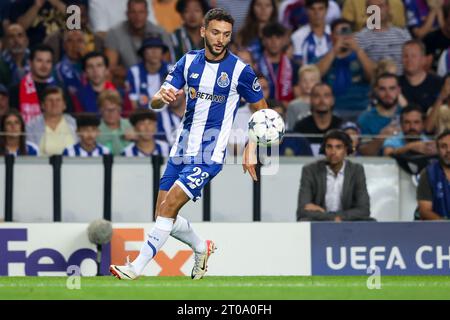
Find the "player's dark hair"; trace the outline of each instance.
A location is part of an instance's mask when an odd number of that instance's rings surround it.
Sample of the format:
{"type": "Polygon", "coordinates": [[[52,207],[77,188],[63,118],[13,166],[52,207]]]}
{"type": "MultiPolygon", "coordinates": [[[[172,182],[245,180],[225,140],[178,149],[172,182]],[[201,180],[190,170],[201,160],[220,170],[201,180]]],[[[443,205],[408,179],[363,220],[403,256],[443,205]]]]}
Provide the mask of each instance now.
{"type": "MultiPolygon", "coordinates": [[[[1,117],[0,124],[0,133],[5,133],[5,123],[7,119],[11,116],[14,116],[18,118],[20,123],[21,128],[20,130],[22,134],[20,135],[19,140],[19,152],[22,156],[27,154],[26,140],[25,131],[25,123],[22,116],[18,110],[16,109],[10,109],[1,117]]],[[[1,136],[0,134],[0,155],[3,155],[2,156],[7,154],[6,145],[6,135],[2,134],[1,136]]]]}
{"type": "Polygon", "coordinates": [[[344,145],[346,147],[347,155],[349,155],[353,153],[353,146],[352,141],[350,137],[347,133],[342,130],[338,129],[332,129],[328,131],[325,133],[319,152],[324,155],[327,141],[330,139],[333,139],[341,141],[344,145]]]}
{"type": "Polygon", "coordinates": [[[273,36],[281,37],[285,35],[287,33],[287,29],[281,24],[278,22],[270,22],[262,29],[262,33],[263,37],[269,38],[273,36]]]}
{"type": "Polygon", "coordinates": [[[104,53],[96,51],[93,51],[88,53],[84,56],[83,57],[81,62],[82,64],[82,70],[85,71],[86,69],[87,61],[92,58],[99,57],[101,57],[103,60],[106,67],[109,67],[109,61],[107,57],[104,53]]]}
{"type": "Polygon", "coordinates": [[[215,8],[210,10],[206,13],[206,14],[204,18],[204,24],[205,28],[207,28],[210,22],[214,20],[220,21],[224,21],[229,23],[234,26],[234,18],[225,10],[221,8],[215,8]]]}
{"type": "Polygon", "coordinates": [[[155,112],[150,110],[144,109],[138,109],[130,115],[130,122],[134,127],[140,121],[146,120],[157,121],[157,117],[155,112]]]}
{"type": "Polygon", "coordinates": [[[203,15],[205,15],[210,9],[210,5],[209,7],[208,1],[204,0],[178,0],[176,4],[176,10],[179,14],[183,14],[183,13],[185,10],[189,1],[197,1],[200,5],[202,7],[203,15]]]}
{"type": "Polygon", "coordinates": [[[35,57],[37,52],[48,52],[52,55],[52,59],[54,55],[54,50],[49,45],[43,44],[38,44],[31,49],[29,58],[31,62],[35,57]]]}
{"type": "Polygon", "coordinates": [[[76,120],[77,130],[78,130],[83,127],[99,127],[100,123],[100,119],[94,114],[90,114],[86,113],[82,115],[79,115],[76,120]]]}
{"type": "Polygon", "coordinates": [[[329,0],[306,0],[305,3],[305,7],[308,8],[312,7],[314,4],[319,3],[323,3],[328,9],[329,4],[329,0]]]}
{"type": "Polygon", "coordinates": [[[413,112],[417,112],[421,114],[421,117],[423,121],[425,118],[425,114],[424,114],[422,109],[419,105],[413,104],[412,104],[403,108],[400,113],[400,122],[402,122],[405,114],[413,112]]]}

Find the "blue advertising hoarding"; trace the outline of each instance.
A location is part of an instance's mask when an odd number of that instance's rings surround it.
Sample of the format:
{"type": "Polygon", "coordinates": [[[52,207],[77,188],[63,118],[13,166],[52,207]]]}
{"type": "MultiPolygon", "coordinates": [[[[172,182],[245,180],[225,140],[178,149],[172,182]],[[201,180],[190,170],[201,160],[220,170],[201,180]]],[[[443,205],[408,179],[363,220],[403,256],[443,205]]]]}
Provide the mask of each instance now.
{"type": "Polygon", "coordinates": [[[450,222],[409,222],[405,223],[397,222],[391,223],[369,222],[323,223],[311,223],[311,233],[312,275],[367,275],[367,268],[371,266],[376,265],[384,275],[450,275],[450,222]]]}

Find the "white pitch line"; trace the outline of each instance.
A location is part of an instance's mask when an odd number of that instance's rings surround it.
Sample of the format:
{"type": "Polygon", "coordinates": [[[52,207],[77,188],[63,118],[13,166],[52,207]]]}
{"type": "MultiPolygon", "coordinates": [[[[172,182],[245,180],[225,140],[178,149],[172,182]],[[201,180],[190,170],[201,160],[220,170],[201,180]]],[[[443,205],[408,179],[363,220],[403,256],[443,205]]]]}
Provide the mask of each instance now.
{"type": "MultiPolygon", "coordinates": [[[[197,284],[183,284],[161,283],[147,283],[131,282],[123,283],[119,282],[114,284],[101,284],[83,283],[81,280],[81,288],[110,288],[114,287],[131,288],[156,288],[160,287],[175,288],[206,288],[216,288],[251,287],[259,287],[263,288],[268,287],[278,287],[282,288],[287,287],[312,287],[329,287],[338,288],[357,287],[366,288],[366,283],[350,283],[340,284],[318,283],[258,283],[220,284],[211,283],[197,284]]],[[[435,282],[431,283],[385,283],[381,283],[382,288],[391,287],[425,287],[435,288],[437,287],[450,288],[450,283],[435,282]]],[[[67,284],[53,284],[41,283],[33,284],[11,283],[9,284],[0,284],[0,288],[33,288],[37,287],[42,288],[65,288],[67,284]]]]}

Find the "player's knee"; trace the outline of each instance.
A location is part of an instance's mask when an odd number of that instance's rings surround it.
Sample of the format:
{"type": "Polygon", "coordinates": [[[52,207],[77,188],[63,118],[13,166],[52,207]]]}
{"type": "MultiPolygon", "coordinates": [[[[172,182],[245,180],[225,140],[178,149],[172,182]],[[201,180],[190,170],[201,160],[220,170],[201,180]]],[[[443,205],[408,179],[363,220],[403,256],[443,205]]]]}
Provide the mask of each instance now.
{"type": "Polygon", "coordinates": [[[170,218],[174,218],[176,215],[177,214],[176,209],[176,205],[175,201],[169,199],[165,199],[167,200],[162,201],[159,207],[158,214],[160,216],[170,218]]]}

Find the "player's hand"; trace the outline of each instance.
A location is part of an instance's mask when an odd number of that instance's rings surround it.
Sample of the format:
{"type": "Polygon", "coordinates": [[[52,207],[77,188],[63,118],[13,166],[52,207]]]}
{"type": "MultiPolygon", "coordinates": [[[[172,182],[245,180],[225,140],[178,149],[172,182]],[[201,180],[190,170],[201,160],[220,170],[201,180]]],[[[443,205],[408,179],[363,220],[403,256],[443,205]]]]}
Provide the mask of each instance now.
{"type": "Polygon", "coordinates": [[[161,88],[160,94],[161,96],[161,100],[166,104],[170,104],[170,103],[175,101],[176,100],[178,95],[181,94],[182,90],[180,90],[176,91],[171,88],[169,89],[161,88]]]}
{"type": "Polygon", "coordinates": [[[256,152],[256,145],[253,141],[249,140],[249,142],[245,148],[244,150],[243,159],[243,170],[245,174],[248,171],[250,175],[254,181],[258,181],[256,170],[257,159],[256,152]]]}

